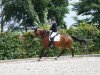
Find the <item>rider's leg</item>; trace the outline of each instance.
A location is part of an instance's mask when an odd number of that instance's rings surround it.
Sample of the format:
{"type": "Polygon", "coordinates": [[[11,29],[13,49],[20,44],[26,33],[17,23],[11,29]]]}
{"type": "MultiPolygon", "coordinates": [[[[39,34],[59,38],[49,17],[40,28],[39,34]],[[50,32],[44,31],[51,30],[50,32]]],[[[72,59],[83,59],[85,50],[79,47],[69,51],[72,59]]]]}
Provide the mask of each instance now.
{"type": "Polygon", "coordinates": [[[54,38],[52,36],[50,39],[50,47],[53,47],[54,45],[54,38]]]}
{"type": "Polygon", "coordinates": [[[53,36],[54,36],[52,31],[50,31],[50,40],[49,47],[53,47],[53,39],[54,41],[53,36]]]}

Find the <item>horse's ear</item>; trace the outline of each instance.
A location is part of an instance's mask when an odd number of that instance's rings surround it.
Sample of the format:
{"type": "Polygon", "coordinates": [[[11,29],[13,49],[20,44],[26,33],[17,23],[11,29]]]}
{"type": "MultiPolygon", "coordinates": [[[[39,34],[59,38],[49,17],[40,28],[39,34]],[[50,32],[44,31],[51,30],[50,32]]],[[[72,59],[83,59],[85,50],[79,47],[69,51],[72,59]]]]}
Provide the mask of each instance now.
{"type": "Polygon", "coordinates": [[[37,27],[33,27],[34,32],[37,32],[37,27]]]}

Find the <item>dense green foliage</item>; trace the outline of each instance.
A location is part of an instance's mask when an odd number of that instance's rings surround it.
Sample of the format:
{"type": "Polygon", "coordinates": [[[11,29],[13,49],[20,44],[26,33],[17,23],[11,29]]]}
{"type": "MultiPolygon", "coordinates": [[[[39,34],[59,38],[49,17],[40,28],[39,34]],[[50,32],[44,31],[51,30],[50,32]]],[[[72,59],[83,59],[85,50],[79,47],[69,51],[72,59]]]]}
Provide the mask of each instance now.
{"type": "Polygon", "coordinates": [[[100,48],[99,45],[100,45],[100,30],[99,29],[97,29],[97,27],[93,25],[91,25],[85,22],[80,23],[79,25],[77,25],[77,27],[75,29],[71,28],[68,30],[69,34],[73,35],[72,35],[82,39],[85,39],[87,41],[87,43],[85,43],[85,45],[84,45],[85,47],[81,49],[80,47],[78,47],[78,44],[75,45],[77,46],[78,50],[81,50],[81,51],[79,51],[80,52],[83,51],[84,54],[84,50],[85,52],[91,53],[92,51],[95,51],[97,52],[100,51],[100,48]],[[79,48],[80,48],[80,49],[79,48]]]}
{"type": "MultiPolygon", "coordinates": [[[[25,58],[38,57],[40,52],[41,47],[42,48],[41,44],[41,40],[40,38],[34,39],[34,35],[33,31],[29,31],[31,32],[26,32],[22,33],[16,32],[12,33],[12,32],[1,33],[0,36],[0,59],[16,59],[25,58]]],[[[100,30],[99,30],[94,26],[87,23],[80,23],[80,25],[76,28],[71,28],[68,30],[61,30],[60,28],[59,32],[62,33],[66,34],[70,33],[69,34],[74,36],[78,38],[84,39],[88,42],[86,43],[81,46],[80,45],[78,42],[74,42],[72,48],[73,46],[74,51],[75,49],[75,54],[81,54],[96,53],[100,53],[100,30]]],[[[59,49],[49,49],[49,47],[46,51],[45,49],[44,56],[53,56],[57,55],[60,51],[59,49]]],[[[67,51],[66,54],[70,54],[71,56],[71,52],[69,51],[67,51]]]]}
{"type": "Polygon", "coordinates": [[[14,59],[23,58],[27,58],[39,55],[39,49],[40,47],[39,42],[35,41],[34,42],[34,37],[33,32],[27,33],[23,33],[23,35],[19,35],[19,33],[7,33],[9,32],[0,34],[0,59],[14,59]]]}

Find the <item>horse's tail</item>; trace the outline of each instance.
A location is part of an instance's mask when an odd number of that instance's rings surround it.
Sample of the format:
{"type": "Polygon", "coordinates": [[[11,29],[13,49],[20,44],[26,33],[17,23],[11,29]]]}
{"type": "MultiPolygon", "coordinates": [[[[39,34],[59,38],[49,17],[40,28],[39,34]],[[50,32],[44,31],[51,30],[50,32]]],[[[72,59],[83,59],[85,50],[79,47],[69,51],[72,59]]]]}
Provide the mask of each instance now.
{"type": "Polygon", "coordinates": [[[84,39],[81,39],[74,36],[71,36],[74,41],[78,41],[80,44],[80,45],[84,44],[85,46],[87,43],[88,42],[84,39]]]}

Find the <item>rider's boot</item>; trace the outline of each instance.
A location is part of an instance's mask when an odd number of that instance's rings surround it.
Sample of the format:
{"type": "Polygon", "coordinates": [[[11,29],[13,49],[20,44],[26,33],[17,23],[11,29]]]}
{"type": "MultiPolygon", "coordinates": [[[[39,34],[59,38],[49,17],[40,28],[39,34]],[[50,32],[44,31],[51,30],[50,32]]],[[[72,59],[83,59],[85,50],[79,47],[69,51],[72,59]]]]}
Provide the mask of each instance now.
{"type": "Polygon", "coordinates": [[[50,46],[51,48],[54,47],[54,38],[50,38],[51,41],[50,42],[49,48],[50,46]]]}

